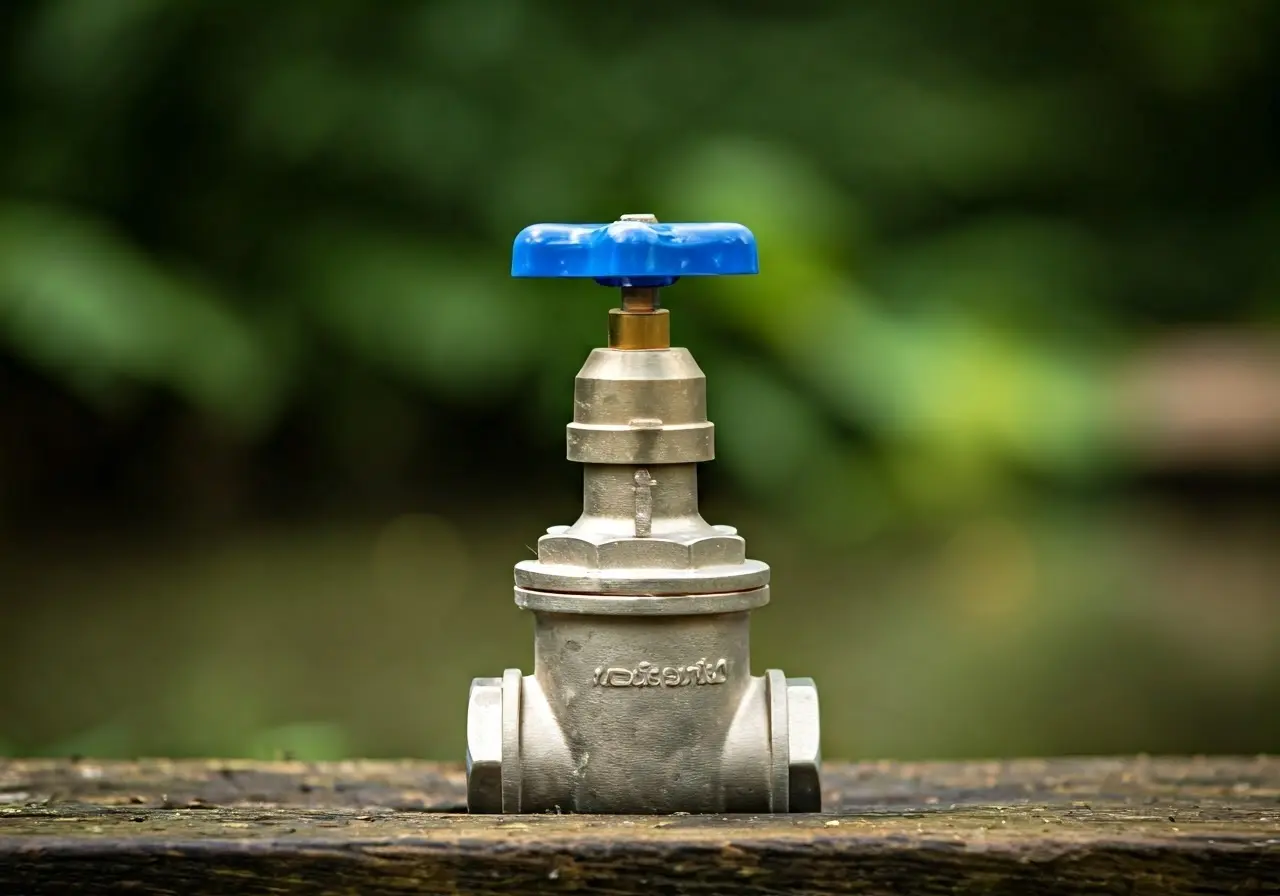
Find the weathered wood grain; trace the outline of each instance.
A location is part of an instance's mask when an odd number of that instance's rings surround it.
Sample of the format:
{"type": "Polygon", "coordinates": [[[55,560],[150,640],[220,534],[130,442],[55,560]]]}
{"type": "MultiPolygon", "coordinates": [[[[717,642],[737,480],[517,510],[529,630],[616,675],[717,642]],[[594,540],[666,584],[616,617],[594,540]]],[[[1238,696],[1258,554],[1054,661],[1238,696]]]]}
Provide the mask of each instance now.
{"type": "Polygon", "coordinates": [[[819,816],[468,816],[463,813],[464,783],[460,768],[419,762],[265,763],[210,761],[0,761],[0,893],[133,893],[521,893],[593,890],[610,893],[1247,893],[1280,892],[1280,758],[1136,758],[972,763],[864,763],[827,766],[827,813],[819,816]]]}

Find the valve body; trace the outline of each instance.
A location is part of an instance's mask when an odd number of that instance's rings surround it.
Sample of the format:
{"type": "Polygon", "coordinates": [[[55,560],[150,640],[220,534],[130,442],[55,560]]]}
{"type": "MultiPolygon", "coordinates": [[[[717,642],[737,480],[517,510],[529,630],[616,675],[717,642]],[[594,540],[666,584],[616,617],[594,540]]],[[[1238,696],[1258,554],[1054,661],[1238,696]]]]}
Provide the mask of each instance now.
{"type": "MultiPolygon", "coordinates": [[[[534,614],[535,655],[532,675],[508,668],[502,677],[473,680],[468,711],[468,805],[471,812],[697,813],[818,811],[821,804],[818,701],[812,679],[787,678],[777,669],[755,677],[750,672],[749,613],[769,602],[769,566],[746,557],[744,540],[732,527],[708,525],[698,510],[697,464],[714,457],[713,425],[707,419],[705,377],[688,350],[659,345],[594,350],[576,378],[573,421],[568,428],[568,458],[584,465],[583,513],[571,526],[552,526],[538,542],[538,558],[515,565],[515,603],[534,614]]],[[[625,322],[609,332],[644,334],[658,328],[625,322]]],[[[626,310],[622,314],[659,314],[653,305],[626,310]]]]}

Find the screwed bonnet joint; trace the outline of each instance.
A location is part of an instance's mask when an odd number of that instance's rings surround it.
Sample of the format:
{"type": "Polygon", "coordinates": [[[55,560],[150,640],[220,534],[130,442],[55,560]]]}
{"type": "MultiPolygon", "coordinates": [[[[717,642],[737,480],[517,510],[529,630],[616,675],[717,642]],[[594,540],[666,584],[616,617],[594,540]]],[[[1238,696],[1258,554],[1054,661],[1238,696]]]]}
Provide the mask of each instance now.
{"type": "Polygon", "coordinates": [[[788,678],[779,670],[750,674],[749,613],[769,601],[769,566],[746,556],[745,541],[732,526],[707,524],[698,511],[697,464],[714,458],[714,428],[707,415],[704,375],[687,349],[670,347],[668,311],[660,306],[659,291],[683,277],[757,273],[755,237],[737,224],[661,224],[651,215],[626,215],[608,225],[537,224],[526,228],[515,240],[511,273],[517,277],[578,277],[621,289],[621,304],[609,312],[609,348],[594,349],[575,380],[573,419],[567,430],[567,459],[584,465],[583,513],[573,525],[552,526],[538,541],[538,557],[515,566],[515,603],[534,614],[534,673],[514,669],[472,682],[467,717],[467,787],[470,812],[707,813],[817,812],[821,806],[818,697],[812,678],[788,678]]]}

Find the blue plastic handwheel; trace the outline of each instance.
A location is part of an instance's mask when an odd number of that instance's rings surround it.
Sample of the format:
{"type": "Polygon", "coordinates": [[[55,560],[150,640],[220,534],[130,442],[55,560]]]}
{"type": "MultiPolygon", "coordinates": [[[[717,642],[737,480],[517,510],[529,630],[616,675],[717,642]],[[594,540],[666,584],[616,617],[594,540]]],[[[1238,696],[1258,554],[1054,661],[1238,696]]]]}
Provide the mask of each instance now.
{"type": "Polygon", "coordinates": [[[590,278],[605,286],[662,287],[675,282],[679,277],[758,274],[757,242],[749,229],[737,223],[654,223],[626,220],[606,224],[537,224],[524,228],[513,242],[512,277],[590,278]]]}

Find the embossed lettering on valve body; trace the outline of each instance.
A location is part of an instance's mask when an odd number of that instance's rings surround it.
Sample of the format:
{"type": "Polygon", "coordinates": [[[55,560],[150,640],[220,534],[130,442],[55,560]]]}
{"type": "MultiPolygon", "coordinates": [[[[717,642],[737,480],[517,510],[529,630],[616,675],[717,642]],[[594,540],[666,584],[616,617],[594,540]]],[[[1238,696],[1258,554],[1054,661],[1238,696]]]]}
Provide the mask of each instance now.
{"type": "Polygon", "coordinates": [[[728,662],[723,657],[713,665],[704,658],[697,663],[686,666],[660,666],[646,662],[639,663],[634,669],[622,667],[596,667],[593,676],[593,685],[600,687],[674,687],[722,684],[728,680],[728,662]]]}

